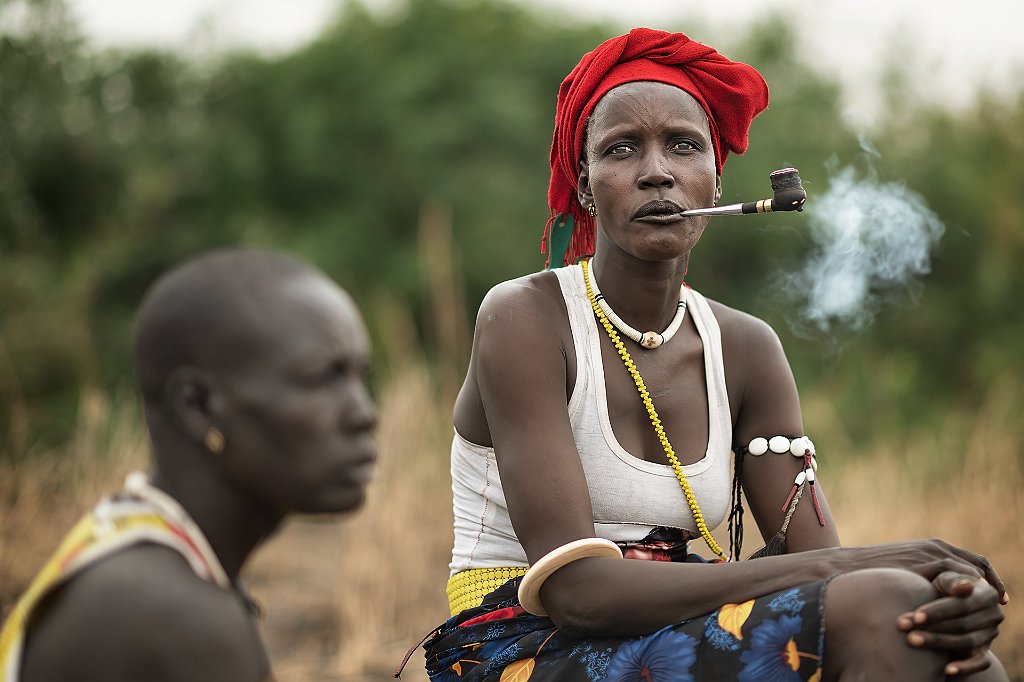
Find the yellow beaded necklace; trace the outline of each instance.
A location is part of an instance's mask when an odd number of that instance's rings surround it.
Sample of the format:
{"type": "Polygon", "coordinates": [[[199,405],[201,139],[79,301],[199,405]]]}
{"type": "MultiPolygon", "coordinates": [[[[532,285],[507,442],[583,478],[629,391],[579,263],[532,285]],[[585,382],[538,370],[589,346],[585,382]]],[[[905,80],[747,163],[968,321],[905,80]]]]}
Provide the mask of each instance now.
{"type": "Polygon", "coordinates": [[[601,308],[591,287],[588,275],[589,262],[585,260],[581,262],[588,298],[598,320],[606,331],[636,386],[656,433],[683,492],[697,527],[709,548],[722,559],[728,561],[728,557],[710,533],[682,467],[667,437],[646,386],[629,353],[615,329],[601,308]]]}

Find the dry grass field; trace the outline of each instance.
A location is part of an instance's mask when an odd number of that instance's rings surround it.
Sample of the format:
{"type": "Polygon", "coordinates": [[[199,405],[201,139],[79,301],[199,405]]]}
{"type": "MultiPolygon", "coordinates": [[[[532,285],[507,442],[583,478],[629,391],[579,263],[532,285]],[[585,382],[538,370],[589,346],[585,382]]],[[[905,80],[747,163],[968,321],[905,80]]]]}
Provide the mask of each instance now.
{"type": "MultiPolygon", "coordinates": [[[[443,589],[451,539],[447,457],[450,438],[450,382],[437,382],[418,364],[396,372],[381,390],[380,467],[366,508],[353,517],[333,520],[301,519],[290,523],[257,553],[246,574],[251,590],[264,607],[264,628],[280,681],[293,682],[388,679],[407,649],[447,615],[443,589]]],[[[872,543],[937,535],[987,554],[998,567],[1013,595],[996,649],[1014,680],[1024,680],[1024,562],[1021,557],[1022,469],[1015,410],[1022,397],[1012,392],[996,392],[972,414],[951,414],[942,432],[926,437],[909,433],[904,442],[852,456],[858,446],[846,439],[827,399],[805,397],[806,419],[823,454],[821,475],[846,544],[872,543]]],[[[102,494],[115,489],[126,471],[144,465],[144,438],[127,413],[110,408],[102,395],[85,397],[77,437],[62,451],[19,466],[0,465],[0,617],[10,609],[12,602],[73,520],[102,494]]],[[[421,654],[415,654],[402,678],[424,680],[421,654]]]]}

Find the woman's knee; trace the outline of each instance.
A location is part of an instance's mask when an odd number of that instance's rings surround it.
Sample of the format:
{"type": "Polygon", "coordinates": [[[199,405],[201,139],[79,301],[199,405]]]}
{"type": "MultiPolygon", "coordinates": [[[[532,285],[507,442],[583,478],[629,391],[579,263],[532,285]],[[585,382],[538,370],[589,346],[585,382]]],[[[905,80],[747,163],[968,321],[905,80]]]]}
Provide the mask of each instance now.
{"type": "Polygon", "coordinates": [[[889,617],[909,611],[936,598],[938,594],[930,582],[919,575],[900,569],[879,568],[856,571],[836,577],[829,585],[826,598],[826,622],[830,625],[840,625],[854,621],[863,621],[867,625],[883,619],[895,628],[895,620],[889,617]]]}
{"type": "Polygon", "coordinates": [[[937,593],[929,581],[908,571],[897,569],[868,569],[838,576],[829,585],[825,601],[825,680],[832,680],[849,677],[853,679],[941,679],[941,673],[946,657],[931,650],[912,649],[905,641],[905,634],[897,626],[898,616],[936,598],[937,593]]]}

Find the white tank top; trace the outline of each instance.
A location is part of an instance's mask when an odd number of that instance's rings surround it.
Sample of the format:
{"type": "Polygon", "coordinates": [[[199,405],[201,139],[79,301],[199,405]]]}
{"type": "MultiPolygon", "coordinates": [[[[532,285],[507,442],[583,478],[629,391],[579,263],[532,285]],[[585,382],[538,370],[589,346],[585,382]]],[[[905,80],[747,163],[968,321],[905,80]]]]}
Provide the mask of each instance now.
{"type": "MultiPolygon", "coordinates": [[[[657,526],[685,529],[697,536],[696,525],[671,467],[633,457],[616,439],[609,420],[598,324],[586,294],[581,267],[577,265],[554,270],[565,299],[577,360],[577,376],[567,408],[571,427],[585,473],[593,508],[596,536],[618,541],[638,541],[657,526]]],[[[493,450],[470,442],[455,432],[451,458],[455,539],[450,574],[468,569],[501,566],[528,566],[527,558],[512,529],[493,450]]],[[[709,411],[708,448],[701,460],[683,467],[709,529],[718,526],[728,514],[731,489],[730,461],[732,426],[726,387],[719,326],[704,296],[687,288],[687,306],[703,343],[709,411]]]]}

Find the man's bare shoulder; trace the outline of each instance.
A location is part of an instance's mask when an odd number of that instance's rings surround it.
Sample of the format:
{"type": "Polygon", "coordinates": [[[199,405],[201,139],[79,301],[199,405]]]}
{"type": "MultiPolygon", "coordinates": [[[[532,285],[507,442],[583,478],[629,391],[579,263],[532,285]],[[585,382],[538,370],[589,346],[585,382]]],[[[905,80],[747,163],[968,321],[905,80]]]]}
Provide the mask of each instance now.
{"type": "Polygon", "coordinates": [[[67,679],[96,680],[146,679],[155,681],[220,679],[260,681],[270,670],[252,617],[239,597],[196,576],[180,554],[161,545],[143,544],[126,549],[93,565],[54,592],[40,607],[31,624],[26,645],[22,680],[26,682],[67,679]]]}

